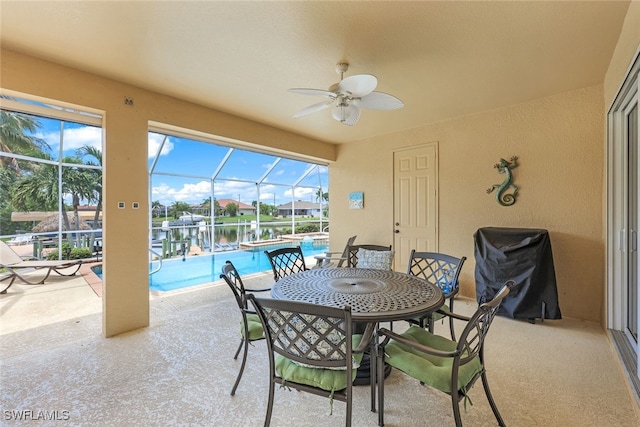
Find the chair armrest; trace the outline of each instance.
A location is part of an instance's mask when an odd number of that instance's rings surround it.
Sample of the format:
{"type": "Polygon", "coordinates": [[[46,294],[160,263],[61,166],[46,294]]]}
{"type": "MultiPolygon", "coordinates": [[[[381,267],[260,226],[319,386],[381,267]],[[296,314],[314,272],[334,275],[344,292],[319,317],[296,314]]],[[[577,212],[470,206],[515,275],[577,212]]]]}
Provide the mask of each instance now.
{"type": "Polygon", "coordinates": [[[444,297],[446,299],[451,299],[455,298],[458,294],[459,292],[459,288],[455,288],[454,290],[449,293],[445,294],[444,297]]]}
{"type": "MultiPolygon", "coordinates": [[[[322,260],[325,259],[329,259],[334,260],[345,259],[347,258],[341,257],[334,257],[329,255],[329,253],[325,254],[327,255],[317,255],[313,257],[316,259],[322,260]]],[[[337,252],[334,254],[342,254],[337,252]]]]}
{"type": "Polygon", "coordinates": [[[245,292],[249,293],[258,292],[262,292],[271,291],[271,288],[253,289],[249,289],[245,288],[245,292]]]}
{"type": "Polygon", "coordinates": [[[329,255],[335,254],[342,255],[342,252],[325,252],[326,257],[327,256],[331,256],[329,255]]]}
{"type": "Polygon", "coordinates": [[[436,312],[445,316],[451,317],[456,319],[468,322],[471,318],[460,314],[448,311],[440,310],[440,309],[436,311],[436,312]]]}
{"type": "Polygon", "coordinates": [[[366,349],[370,347],[373,337],[375,333],[375,329],[376,323],[369,323],[366,327],[361,340],[357,348],[352,349],[352,353],[363,353],[366,349]]]}
{"type": "Polygon", "coordinates": [[[381,328],[378,332],[378,336],[383,336],[385,337],[384,341],[380,344],[382,348],[392,339],[397,342],[407,346],[413,349],[429,354],[440,357],[456,357],[459,353],[456,349],[456,351],[447,352],[439,350],[426,346],[404,337],[385,328],[381,328]]]}

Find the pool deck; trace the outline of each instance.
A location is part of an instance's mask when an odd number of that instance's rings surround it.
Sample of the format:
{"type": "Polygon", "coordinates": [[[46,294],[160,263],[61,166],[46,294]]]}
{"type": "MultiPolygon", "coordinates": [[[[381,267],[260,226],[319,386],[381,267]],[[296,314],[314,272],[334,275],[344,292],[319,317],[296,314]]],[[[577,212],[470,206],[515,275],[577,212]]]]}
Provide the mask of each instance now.
{"type": "Polygon", "coordinates": [[[312,245],[329,244],[329,233],[319,232],[315,232],[313,233],[308,233],[284,235],[277,239],[273,239],[250,242],[241,242],[239,245],[241,249],[266,249],[270,247],[280,246],[284,244],[288,244],[292,243],[296,244],[300,244],[307,239],[311,239],[312,245]]]}
{"type": "MultiPolygon", "coordinates": [[[[44,285],[25,285],[16,281],[8,292],[8,298],[3,298],[0,302],[0,312],[3,316],[3,324],[6,320],[4,302],[17,299],[13,293],[17,290],[21,298],[38,299],[40,295],[53,295],[53,291],[59,287],[66,289],[64,283],[69,282],[69,286],[74,289],[79,286],[85,287],[87,285],[94,295],[101,299],[103,292],[102,280],[91,268],[97,265],[102,265],[102,260],[98,261],[94,258],[84,260],[82,265],[75,277],[62,277],[53,273],[44,285]]],[[[150,297],[161,297],[195,290],[214,285],[217,281],[168,292],[150,291],[150,297]]],[[[33,255],[33,246],[29,244],[11,247],[21,256],[26,257],[33,255]]],[[[285,240],[271,240],[253,243],[252,248],[267,248],[276,244],[281,245],[285,240]]],[[[272,282],[272,273],[268,271],[249,275],[248,278],[260,278],[267,277],[272,282]]],[[[310,268],[315,265],[315,260],[312,256],[305,259],[306,264],[310,268]]],[[[195,247],[189,254],[201,253],[199,248],[195,247]]],[[[323,236],[317,235],[313,240],[320,240],[323,236]]],[[[55,300],[59,299],[57,291],[54,296],[55,300]]],[[[33,272],[34,277],[42,273],[33,272]]],[[[269,287],[270,283],[262,287],[269,287]]],[[[327,233],[314,233],[318,235],[327,233]]]]}
{"type": "MultiPolygon", "coordinates": [[[[84,316],[99,315],[103,311],[102,290],[102,282],[90,269],[95,263],[84,265],[76,276],[60,276],[53,273],[43,285],[27,285],[19,281],[15,282],[6,294],[0,295],[0,336],[56,323],[83,329],[89,326],[78,320],[84,316]]],[[[217,281],[168,292],[149,292],[149,298],[152,309],[152,321],[156,316],[156,312],[164,310],[173,305],[176,297],[188,304],[202,300],[202,295],[214,293],[224,295],[232,295],[222,280],[217,281]]],[[[270,271],[243,276],[243,280],[247,289],[267,288],[273,285],[273,274],[270,271]]],[[[24,275],[38,277],[43,273],[34,271],[24,275]]],[[[95,331],[100,329],[100,324],[90,326],[95,331]]]]}

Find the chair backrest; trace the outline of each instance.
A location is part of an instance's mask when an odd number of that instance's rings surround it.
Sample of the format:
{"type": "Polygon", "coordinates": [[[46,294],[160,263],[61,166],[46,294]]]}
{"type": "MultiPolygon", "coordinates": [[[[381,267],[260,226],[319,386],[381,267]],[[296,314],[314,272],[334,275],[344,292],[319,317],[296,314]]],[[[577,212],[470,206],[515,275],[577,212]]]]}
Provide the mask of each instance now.
{"type": "Polygon", "coordinates": [[[337,264],[337,267],[341,267],[345,264],[343,263],[348,260],[349,248],[351,246],[352,246],[357,236],[358,235],[354,235],[354,236],[349,237],[346,244],[340,259],[337,264]]]}
{"type": "Polygon", "coordinates": [[[508,280],[491,301],[481,304],[467,323],[458,341],[457,349],[460,355],[454,361],[454,372],[458,365],[463,365],[471,360],[479,354],[482,361],[483,344],[491,324],[502,301],[509,293],[511,289],[516,283],[512,280],[508,280]]]}
{"type": "Polygon", "coordinates": [[[418,252],[412,249],[406,274],[418,277],[438,286],[442,290],[446,297],[457,294],[459,287],[459,283],[458,279],[466,257],[458,258],[445,254],[434,252],[418,252]]]}
{"type": "Polygon", "coordinates": [[[303,254],[301,249],[298,245],[297,247],[282,248],[271,251],[264,251],[271,265],[274,275],[274,280],[277,281],[282,278],[292,274],[307,270],[303,254]]]}
{"type": "Polygon", "coordinates": [[[240,275],[231,261],[226,261],[222,268],[222,273],[219,277],[226,282],[233,293],[237,303],[241,311],[246,311],[248,306],[247,305],[245,288],[240,275]]]}
{"type": "Polygon", "coordinates": [[[256,298],[252,293],[246,296],[255,307],[263,325],[267,339],[271,372],[275,374],[274,355],[277,353],[303,366],[307,366],[323,368],[342,368],[346,370],[347,378],[351,378],[353,361],[352,356],[352,331],[351,310],[349,306],[342,308],[330,307],[298,301],[256,298]]]}
{"type": "Polygon", "coordinates": [[[4,242],[5,241],[0,240],[0,264],[10,265],[22,262],[23,260],[11,247],[4,242]]]}
{"type": "Polygon", "coordinates": [[[347,258],[349,267],[358,267],[359,251],[361,249],[373,251],[391,251],[391,245],[387,246],[368,244],[363,244],[359,245],[349,245],[348,250],[348,254],[347,258]]]}

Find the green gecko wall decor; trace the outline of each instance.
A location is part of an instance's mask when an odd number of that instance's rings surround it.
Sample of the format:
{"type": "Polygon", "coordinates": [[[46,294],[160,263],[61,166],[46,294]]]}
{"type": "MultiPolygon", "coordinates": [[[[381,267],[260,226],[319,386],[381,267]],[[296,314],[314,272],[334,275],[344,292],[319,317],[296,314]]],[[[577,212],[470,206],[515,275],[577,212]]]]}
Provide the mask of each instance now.
{"type": "Polygon", "coordinates": [[[517,160],[518,156],[512,156],[510,161],[501,158],[499,163],[494,164],[494,168],[498,169],[498,172],[506,175],[504,181],[500,184],[495,184],[486,190],[488,194],[496,190],[496,201],[503,206],[512,206],[516,201],[516,196],[518,192],[518,187],[512,183],[513,177],[512,170],[518,166],[517,160]],[[511,193],[506,193],[506,191],[512,189],[511,193]]]}

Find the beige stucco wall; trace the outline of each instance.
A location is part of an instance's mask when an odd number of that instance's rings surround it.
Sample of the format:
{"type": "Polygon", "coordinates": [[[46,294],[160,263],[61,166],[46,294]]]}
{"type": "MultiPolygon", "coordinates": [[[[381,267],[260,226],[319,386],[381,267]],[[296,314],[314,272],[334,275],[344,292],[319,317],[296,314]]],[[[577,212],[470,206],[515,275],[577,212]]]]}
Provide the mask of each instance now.
{"type": "Polygon", "coordinates": [[[2,89],[50,99],[102,111],[104,115],[103,173],[104,208],[103,219],[104,253],[103,272],[103,334],[109,336],[149,325],[148,256],[149,222],[148,217],[147,130],[150,122],[161,123],[235,141],[243,141],[254,147],[265,146],[273,150],[298,153],[301,157],[328,162],[335,159],[336,153],[334,145],[306,138],[254,122],[90,74],[4,49],[0,53],[0,85],[2,89]],[[124,97],[133,97],[134,106],[124,105],[124,97]],[[116,209],[119,201],[126,202],[126,210],[116,209]],[[135,210],[130,207],[134,201],[140,202],[140,210],[135,210]]]}
{"type": "Polygon", "coordinates": [[[631,1],[615,50],[604,79],[604,84],[605,106],[608,109],[611,105],[626,76],[634,56],[640,47],[640,1],[631,1]]]}
{"type": "MultiPolygon", "coordinates": [[[[478,228],[487,226],[541,228],[549,230],[553,249],[560,304],[564,316],[600,322],[604,277],[604,254],[602,200],[604,165],[602,145],[604,139],[603,108],[603,87],[599,85],[588,88],[371,139],[339,147],[337,163],[330,168],[331,228],[333,242],[343,242],[349,235],[358,234],[357,242],[393,244],[393,150],[437,141],[439,148],[439,251],[458,256],[467,256],[461,279],[462,294],[475,296],[473,234],[478,228]],[[499,206],[494,196],[486,193],[487,187],[501,182],[504,176],[497,173],[493,166],[501,157],[508,158],[513,155],[519,156],[520,166],[514,170],[515,182],[520,188],[518,201],[511,207],[499,206]],[[350,191],[365,191],[365,210],[349,210],[347,201],[350,191]]],[[[395,266],[400,271],[407,266],[395,266]]]]}

